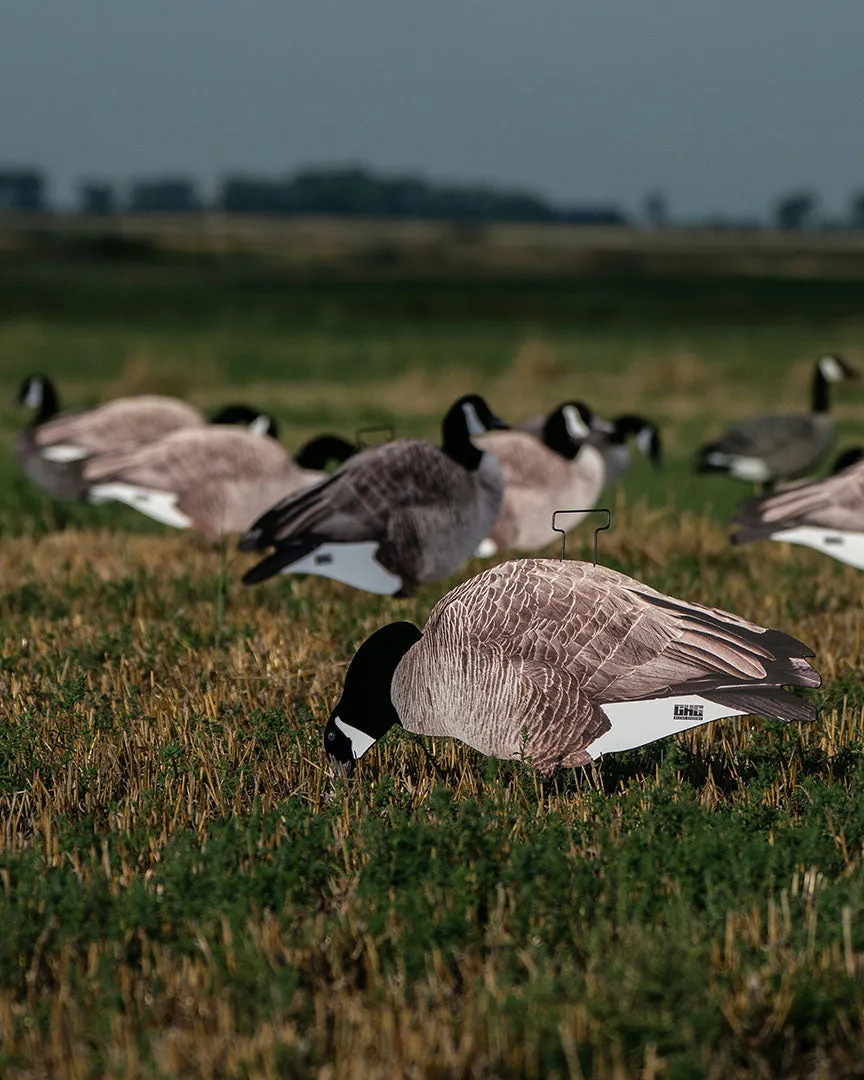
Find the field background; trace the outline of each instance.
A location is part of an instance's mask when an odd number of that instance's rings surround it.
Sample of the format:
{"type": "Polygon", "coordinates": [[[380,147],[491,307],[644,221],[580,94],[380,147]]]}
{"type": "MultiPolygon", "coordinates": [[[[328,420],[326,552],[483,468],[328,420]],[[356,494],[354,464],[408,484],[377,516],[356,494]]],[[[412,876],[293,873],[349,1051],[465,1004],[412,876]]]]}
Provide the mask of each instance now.
{"type": "MultiPolygon", "coordinates": [[[[691,1077],[859,1075],[864,1066],[864,800],[861,574],[808,551],[771,544],[731,549],[727,522],[744,488],[690,472],[692,450],[731,421],[764,409],[807,407],[813,359],[829,348],[864,368],[864,248],[860,236],[790,237],[365,227],[313,221],[279,229],[206,220],[189,224],[8,222],[0,231],[0,701],[0,1071],[7,1076],[508,1076],[691,1077]],[[247,560],[150,523],[127,510],[56,504],[20,478],[11,450],[23,416],[10,404],[19,381],[32,370],[50,373],[69,407],[145,390],[181,394],[208,409],[243,400],[273,412],[291,449],[313,434],[387,423],[400,435],[435,436],[442,412],[459,393],[477,390],[512,421],[580,396],[603,415],[636,410],[660,423],[668,461],[660,473],[641,460],[607,500],[617,520],[601,544],[602,560],[670,593],[728,608],[801,637],[816,649],[822,719],[807,729],[748,719],[723,722],[544,784],[526,767],[485,760],[463,746],[392,733],[329,798],[320,734],[354,648],[375,627],[396,617],[422,621],[445,587],[430,587],[408,602],[363,596],[331,582],[287,578],[250,591],[238,584],[247,560]]],[[[864,440],[864,386],[837,391],[838,449],[864,440]]],[[[571,539],[569,555],[587,555],[588,529],[571,539]]]]}

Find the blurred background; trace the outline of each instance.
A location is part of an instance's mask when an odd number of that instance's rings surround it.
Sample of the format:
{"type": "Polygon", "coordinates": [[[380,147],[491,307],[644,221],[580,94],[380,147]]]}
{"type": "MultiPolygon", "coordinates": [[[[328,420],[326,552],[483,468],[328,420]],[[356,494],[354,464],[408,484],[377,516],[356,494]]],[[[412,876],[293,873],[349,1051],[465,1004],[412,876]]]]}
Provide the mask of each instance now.
{"type": "MultiPolygon", "coordinates": [[[[275,0],[130,4],[47,0],[8,11],[0,44],[0,95],[5,105],[0,167],[0,468],[6,492],[0,523],[8,532],[104,512],[55,508],[18,478],[9,450],[22,419],[10,406],[16,384],[32,370],[54,377],[64,406],[91,404],[120,394],[155,391],[180,395],[208,408],[239,396],[275,413],[291,449],[325,427],[350,437],[361,424],[390,423],[399,435],[434,434],[446,404],[465,390],[479,390],[512,421],[578,396],[606,415],[637,409],[662,425],[670,467],[656,477],[641,460],[627,479],[626,498],[707,506],[725,518],[740,492],[734,484],[690,474],[691,449],[730,421],[767,407],[806,408],[812,360],[827,348],[864,361],[864,155],[855,108],[864,90],[859,52],[864,12],[849,4],[761,4],[620,0],[593,6],[553,0],[531,5],[505,0],[406,5],[387,0],[286,5],[275,0]]],[[[864,412],[860,392],[836,394],[842,444],[854,440],[864,412]]],[[[151,527],[129,513],[129,528],[151,527]]]]}

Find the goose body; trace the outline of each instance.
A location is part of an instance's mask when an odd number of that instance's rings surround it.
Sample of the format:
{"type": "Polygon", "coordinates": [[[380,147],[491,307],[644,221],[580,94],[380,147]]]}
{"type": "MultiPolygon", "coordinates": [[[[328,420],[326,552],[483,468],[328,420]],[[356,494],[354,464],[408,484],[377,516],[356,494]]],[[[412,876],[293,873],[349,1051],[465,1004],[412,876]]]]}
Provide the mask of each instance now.
{"type": "Polygon", "coordinates": [[[789,721],[814,719],[815,708],[782,689],[783,685],[818,686],[822,680],[806,659],[814,654],[806,646],[782,633],[753,624],[733,614],[670,597],[611,569],[579,562],[527,559],[496,565],[452,590],[434,607],[422,632],[410,623],[393,623],[376,632],[361,646],[348,669],[342,695],[325,728],[324,746],[338,770],[350,773],[355,760],[396,723],[419,735],[456,738],[490,757],[528,760],[542,773],[584,765],[604,753],[632,748],[723,716],[755,713],[789,721]]]}
{"type": "Polygon", "coordinates": [[[822,479],[794,486],[771,495],[747,500],[742,503],[733,522],[740,527],[732,536],[733,543],[740,544],[763,539],[779,540],[811,547],[860,569],[864,569],[864,462],[858,460],[837,473],[822,479]]]}
{"type": "Polygon", "coordinates": [[[193,528],[215,543],[225,534],[243,532],[265,509],[282,497],[320,481],[324,473],[301,469],[277,440],[235,427],[212,426],[175,431],[152,443],[127,452],[96,457],[84,463],[83,476],[89,501],[96,503],[120,501],[161,522],[179,528],[193,528]]]}
{"type": "MultiPolygon", "coordinates": [[[[505,484],[504,498],[498,519],[490,533],[479,546],[476,554],[485,557],[507,550],[533,551],[545,547],[557,538],[551,526],[555,510],[593,508],[605,484],[605,463],[599,451],[586,443],[590,435],[590,411],[583,403],[574,402],[562,405],[546,421],[540,438],[521,430],[491,432],[477,439],[477,445],[494,454],[500,464],[505,484]]],[[[585,514],[573,514],[561,519],[561,525],[569,531],[584,519],[585,514]]]]}
{"type": "Polygon", "coordinates": [[[247,584],[262,581],[279,572],[320,574],[372,592],[406,595],[419,583],[442,580],[466,561],[497,519],[503,495],[503,478],[496,458],[475,446],[471,438],[500,425],[483,400],[473,395],[459,400],[444,417],[442,447],[423,440],[397,440],[361,451],[315,487],[280,502],[258,520],[241,541],[241,550],[276,550],[243,577],[247,584]]]}
{"type": "MultiPolygon", "coordinates": [[[[104,454],[122,453],[153,442],[174,431],[206,427],[210,422],[200,409],[179,399],[158,395],[147,395],[119,398],[94,408],[60,412],[56,388],[46,375],[32,375],[23,382],[16,401],[34,410],[34,420],[19,433],[16,448],[18,461],[28,478],[56,498],[79,499],[86,497],[87,486],[83,479],[83,463],[93,457],[104,454]]],[[[274,433],[275,425],[270,417],[246,406],[235,405],[224,408],[212,421],[221,424],[248,424],[256,434],[274,433]]]]}
{"type": "Polygon", "coordinates": [[[729,430],[717,440],[702,447],[696,457],[696,470],[722,472],[734,478],[771,486],[778,482],[794,480],[813,472],[829,454],[833,444],[835,431],[834,423],[829,411],[829,384],[857,378],[857,373],[839,357],[828,354],[819,360],[814,368],[812,410],[810,414],[796,413],[765,415],[754,418],[729,430]]]}

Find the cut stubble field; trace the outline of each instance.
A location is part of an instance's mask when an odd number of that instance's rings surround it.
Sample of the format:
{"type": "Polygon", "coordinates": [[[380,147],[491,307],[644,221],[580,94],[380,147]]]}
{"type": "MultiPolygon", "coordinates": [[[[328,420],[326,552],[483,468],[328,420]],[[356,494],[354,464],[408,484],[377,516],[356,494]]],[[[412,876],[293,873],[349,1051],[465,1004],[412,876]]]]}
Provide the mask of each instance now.
{"type": "MultiPolygon", "coordinates": [[[[4,485],[0,571],[0,1071],[13,1076],[539,1076],[656,1077],[843,1076],[864,1067],[864,708],[861,574],[812,552],[769,543],[732,549],[726,522],[743,488],[690,474],[690,452],[731,420],[762,409],[805,405],[812,359],[827,347],[864,361],[864,305],[841,289],[826,307],[823,285],[718,282],[696,298],[686,282],[669,282],[667,292],[632,281],[524,283],[414,285],[319,283],[300,302],[280,275],[226,283],[224,269],[184,271],[182,288],[163,268],[33,265],[0,266],[0,477],[4,485]],[[31,369],[50,373],[70,406],[144,389],[180,393],[206,407],[244,399],[274,411],[290,448],[324,428],[349,436],[360,426],[392,423],[398,434],[434,436],[442,411],[462,391],[478,390],[510,420],[580,396],[605,416],[635,410],[661,423],[668,460],[661,474],[638,460],[620,491],[609,493],[616,525],[600,539],[602,561],[670,594],[720,606],[797,636],[816,649],[821,719],[805,728],[746,718],[727,720],[545,782],[525,764],[487,760],[462,745],[393,732],[367,755],[353,777],[330,788],[320,736],[354,649],[373,628],[398,617],[421,623],[444,590],[483,567],[480,561],[408,601],[366,596],[325,580],[288,578],[248,591],[238,581],[248,559],[116,509],[54,504],[19,478],[10,450],[21,418],[6,403],[31,369]],[[760,317],[758,289],[776,298],[760,317]]],[[[843,445],[864,430],[864,391],[851,387],[836,397],[843,445]]],[[[568,556],[587,557],[591,532],[585,525],[568,543],[568,556]]]]}

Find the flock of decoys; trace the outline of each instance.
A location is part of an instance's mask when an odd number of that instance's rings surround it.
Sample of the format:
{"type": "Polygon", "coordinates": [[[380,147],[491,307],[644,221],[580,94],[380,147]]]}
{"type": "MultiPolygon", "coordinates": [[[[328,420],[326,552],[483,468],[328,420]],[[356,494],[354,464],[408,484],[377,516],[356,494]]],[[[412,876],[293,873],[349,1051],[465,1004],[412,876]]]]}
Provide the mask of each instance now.
{"type": "MultiPolygon", "coordinates": [[[[25,475],[55,498],[124,503],[161,523],[196,530],[212,542],[240,533],[239,548],[262,556],[242,579],[252,585],[282,573],[319,575],[373,593],[408,596],[420,585],[444,580],[473,556],[539,551],[556,539],[555,512],[568,511],[563,529],[572,529],[596,507],[603,491],[630,468],[630,440],[657,466],[662,459],[658,427],[634,413],[603,421],[582,401],[569,401],[513,430],[497,418],[480,395],[466,395],[454,403],[442,420],[440,445],[421,439],[396,439],[366,448],[331,434],[312,440],[292,457],[278,440],[273,418],[249,406],[229,405],[211,419],[187,402],[160,396],[125,397],[88,410],[60,412],[56,389],[45,375],[32,375],[23,382],[17,400],[34,414],[19,436],[16,453],[25,475]]],[[[752,713],[787,721],[815,719],[816,708],[783,688],[820,686],[809,647],[778,631],[757,626],[731,613],[674,598],[600,564],[525,556],[493,566],[455,587],[434,606],[422,631],[408,621],[387,624],[362,643],[348,668],[343,693],[325,727],[324,744],[334,771],[344,774],[394,724],[421,735],[455,737],[491,757],[528,760],[544,774],[585,764],[605,753],[628,749],[722,717],[752,713]]],[[[828,478],[802,481],[827,459],[834,441],[828,386],[857,376],[839,356],[828,355],[815,365],[812,412],[756,417],[699,450],[695,467],[763,485],[763,494],[741,504],[734,543],[771,538],[805,544],[864,569],[864,452],[846,453],[828,478]]]]}

